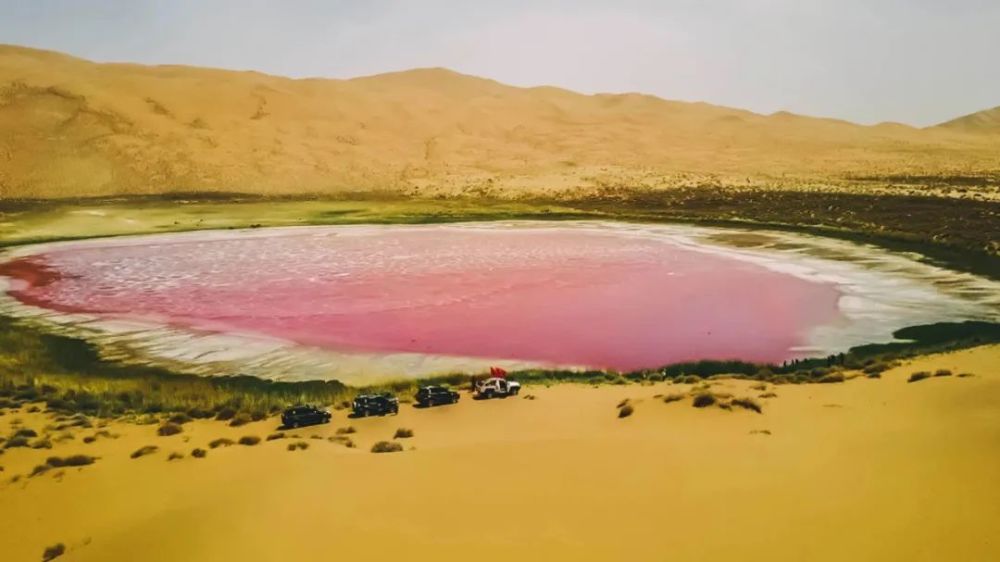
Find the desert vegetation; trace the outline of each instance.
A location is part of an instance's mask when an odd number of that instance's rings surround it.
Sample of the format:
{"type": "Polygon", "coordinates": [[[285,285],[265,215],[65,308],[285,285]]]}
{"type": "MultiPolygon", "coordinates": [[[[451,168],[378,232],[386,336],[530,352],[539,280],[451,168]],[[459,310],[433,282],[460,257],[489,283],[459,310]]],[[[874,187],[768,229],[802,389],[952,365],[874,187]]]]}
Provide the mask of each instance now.
{"type": "Polygon", "coordinates": [[[404,428],[400,428],[396,430],[396,431],[393,437],[395,439],[404,439],[411,438],[415,435],[412,429],[404,428]]]}
{"type": "Polygon", "coordinates": [[[130,458],[135,459],[150,455],[158,451],[159,450],[158,446],[150,445],[148,446],[144,446],[131,453],[130,458]]]}
{"type": "Polygon", "coordinates": [[[371,449],[371,453],[384,453],[399,452],[403,450],[403,447],[400,443],[387,441],[380,441],[375,443],[371,449]]]}

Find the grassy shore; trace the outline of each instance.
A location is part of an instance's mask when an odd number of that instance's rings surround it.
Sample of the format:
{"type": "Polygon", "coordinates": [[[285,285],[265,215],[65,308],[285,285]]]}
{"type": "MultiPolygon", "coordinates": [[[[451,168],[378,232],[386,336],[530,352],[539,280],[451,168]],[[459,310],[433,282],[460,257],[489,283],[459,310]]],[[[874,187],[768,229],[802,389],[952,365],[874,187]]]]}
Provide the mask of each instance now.
{"type": "Polygon", "coordinates": [[[797,231],[875,244],[892,250],[915,252],[948,267],[1000,279],[1000,204],[991,201],[920,196],[885,195],[700,187],[652,191],[609,187],[583,199],[572,195],[514,200],[481,198],[408,199],[394,193],[357,193],[335,198],[269,198],[237,194],[188,194],[107,199],[101,198],[62,200],[0,200],[0,246],[80,238],[209,229],[332,224],[410,224],[513,219],[557,220],[590,219],[649,222],[688,222],[698,224],[797,231]]]}
{"type": "MultiPolygon", "coordinates": [[[[259,420],[297,403],[312,403],[341,408],[358,393],[387,390],[408,396],[421,384],[468,385],[473,374],[464,373],[419,380],[406,380],[370,388],[350,388],[337,381],[277,382],[250,377],[200,377],[142,365],[128,365],[103,359],[94,345],[75,338],[48,334],[34,326],[0,316],[0,410],[43,400],[48,410],[69,414],[77,413],[100,417],[143,416],[162,414],[181,414],[194,418],[244,419],[259,420]]],[[[1000,342],[1000,324],[976,322],[934,324],[903,329],[895,334],[907,342],[858,347],[845,354],[775,365],[767,365],[736,361],[701,361],[632,372],[527,370],[510,373],[513,379],[538,385],[568,382],[601,385],[647,384],[671,379],[690,383],[718,375],[744,378],[777,384],[797,384],[843,382],[847,373],[876,376],[904,359],[927,353],[945,352],[1000,342]]]]}

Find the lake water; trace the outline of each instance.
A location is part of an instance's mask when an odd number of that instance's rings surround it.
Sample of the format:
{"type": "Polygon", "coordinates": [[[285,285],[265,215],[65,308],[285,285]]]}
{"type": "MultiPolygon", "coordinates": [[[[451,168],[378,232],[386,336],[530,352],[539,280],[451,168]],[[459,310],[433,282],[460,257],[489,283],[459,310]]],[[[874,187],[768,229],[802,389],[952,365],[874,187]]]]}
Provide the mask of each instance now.
{"type": "MultiPolygon", "coordinates": [[[[339,356],[455,357],[533,365],[560,365],[628,370],[698,359],[736,359],[776,362],[824,350],[821,337],[857,325],[859,310],[845,310],[853,297],[849,278],[805,272],[800,259],[797,270],[740,252],[739,248],[706,244],[648,229],[589,224],[512,223],[504,225],[461,225],[291,228],[136,237],[49,245],[0,265],[0,274],[12,279],[8,293],[21,304],[50,312],[207,334],[242,334],[336,352],[339,356]]],[[[868,302],[869,313],[884,303],[868,302]]]]}

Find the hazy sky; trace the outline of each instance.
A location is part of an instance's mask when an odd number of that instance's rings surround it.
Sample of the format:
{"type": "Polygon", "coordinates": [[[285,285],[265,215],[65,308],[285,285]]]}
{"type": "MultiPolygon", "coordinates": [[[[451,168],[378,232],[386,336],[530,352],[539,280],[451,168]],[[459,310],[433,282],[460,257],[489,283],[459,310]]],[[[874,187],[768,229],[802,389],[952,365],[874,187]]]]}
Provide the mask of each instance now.
{"type": "Polygon", "coordinates": [[[888,120],[924,126],[1000,104],[1000,0],[729,0],[595,1],[513,0],[493,2],[418,0],[297,1],[223,0],[144,1],[0,0],[0,42],[54,49],[94,60],[185,64],[255,70],[289,76],[348,77],[416,67],[442,66],[516,85],[556,85],[587,93],[638,91],[673,99],[710,102],[768,113],[779,110],[871,123],[888,120]]]}

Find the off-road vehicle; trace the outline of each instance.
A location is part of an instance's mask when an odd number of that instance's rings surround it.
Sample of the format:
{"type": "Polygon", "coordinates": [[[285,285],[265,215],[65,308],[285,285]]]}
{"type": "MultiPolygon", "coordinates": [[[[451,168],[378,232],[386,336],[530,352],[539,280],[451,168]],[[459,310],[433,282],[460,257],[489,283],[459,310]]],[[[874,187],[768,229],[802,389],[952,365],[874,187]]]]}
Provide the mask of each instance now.
{"type": "Polygon", "coordinates": [[[391,414],[398,414],[399,408],[398,398],[388,393],[383,394],[367,395],[360,395],[355,398],[352,404],[352,416],[357,417],[363,417],[375,415],[380,416],[391,414]]]}
{"type": "Polygon", "coordinates": [[[330,422],[332,415],[325,410],[312,406],[295,406],[284,411],[281,417],[282,423],[284,427],[292,428],[301,426],[318,424],[330,422]]]}
{"type": "Polygon", "coordinates": [[[418,406],[425,407],[456,403],[459,399],[459,394],[444,387],[440,386],[425,386],[420,388],[416,394],[415,399],[418,406]]]}

